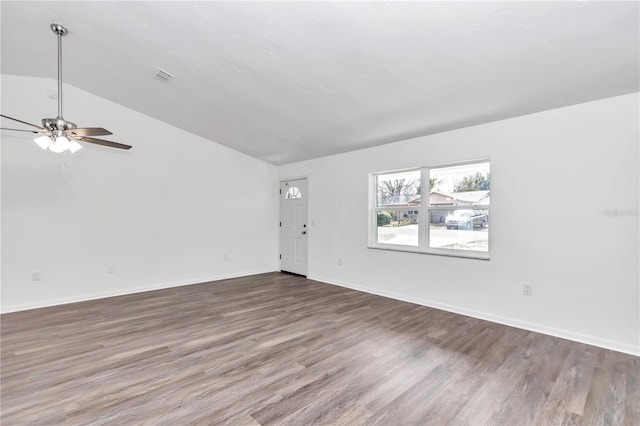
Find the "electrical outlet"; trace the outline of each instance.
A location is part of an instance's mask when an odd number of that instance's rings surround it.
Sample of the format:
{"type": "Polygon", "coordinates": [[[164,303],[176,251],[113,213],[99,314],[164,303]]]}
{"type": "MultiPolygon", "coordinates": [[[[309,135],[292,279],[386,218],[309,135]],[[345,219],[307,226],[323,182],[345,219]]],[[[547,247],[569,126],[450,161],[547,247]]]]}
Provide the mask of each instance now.
{"type": "Polygon", "coordinates": [[[522,291],[523,291],[523,295],[528,296],[532,296],[533,294],[533,289],[531,284],[523,284],[522,291]]]}
{"type": "Polygon", "coordinates": [[[340,266],[342,266],[343,265],[342,258],[338,258],[337,260],[337,264],[340,266]]]}
{"type": "Polygon", "coordinates": [[[32,271],[32,281],[40,281],[42,279],[41,272],[39,271],[32,271]]]}
{"type": "Polygon", "coordinates": [[[223,257],[224,261],[228,261],[228,254],[225,253],[223,257]]]}
{"type": "Polygon", "coordinates": [[[107,271],[109,274],[113,274],[116,273],[116,266],[114,265],[108,265],[107,270],[107,271]]]}

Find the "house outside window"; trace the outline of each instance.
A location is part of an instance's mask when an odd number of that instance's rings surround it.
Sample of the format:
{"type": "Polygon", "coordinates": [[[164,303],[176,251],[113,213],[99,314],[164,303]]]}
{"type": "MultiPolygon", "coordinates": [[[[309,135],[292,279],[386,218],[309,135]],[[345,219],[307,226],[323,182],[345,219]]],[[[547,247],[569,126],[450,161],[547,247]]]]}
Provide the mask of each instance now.
{"type": "Polygon", "coordinates": [[[424,167],[418,169],[375,173],[371,175],[371,197],[370,236],[369,247],[394,250],[485,259],[489,259],[490,209],[490,160],[477,160],[468,162],[424,167]]]}

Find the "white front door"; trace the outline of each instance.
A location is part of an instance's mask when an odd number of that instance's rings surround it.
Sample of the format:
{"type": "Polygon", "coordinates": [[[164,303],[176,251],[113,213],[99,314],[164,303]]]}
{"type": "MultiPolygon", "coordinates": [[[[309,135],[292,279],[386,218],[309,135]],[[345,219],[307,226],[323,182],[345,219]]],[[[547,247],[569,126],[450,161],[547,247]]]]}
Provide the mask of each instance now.
{"type": "Polygon", "coordinates": [[[280,228],[281,252],[280,256],[281,260],[281,270],[306,276],[307,274],[307,238],[308,234],[307,217],[307,179],[296,179],[296,180],[281,181],[280,190],[281,215],[280,228]]]}

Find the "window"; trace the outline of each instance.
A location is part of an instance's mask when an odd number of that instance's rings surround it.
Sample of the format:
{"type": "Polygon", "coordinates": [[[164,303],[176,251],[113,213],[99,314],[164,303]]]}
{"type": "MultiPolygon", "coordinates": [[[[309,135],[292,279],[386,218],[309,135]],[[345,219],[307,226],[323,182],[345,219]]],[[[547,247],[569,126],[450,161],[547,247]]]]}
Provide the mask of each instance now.
{"type": "Polygon", "coordinates": [[[398,171],[372,174],[372,213],[370,221],[370,247],[404,251],[489,259],[490,201],[490,162],[485,159],[471,162],[425,167],[416,170],[398,171]]]}

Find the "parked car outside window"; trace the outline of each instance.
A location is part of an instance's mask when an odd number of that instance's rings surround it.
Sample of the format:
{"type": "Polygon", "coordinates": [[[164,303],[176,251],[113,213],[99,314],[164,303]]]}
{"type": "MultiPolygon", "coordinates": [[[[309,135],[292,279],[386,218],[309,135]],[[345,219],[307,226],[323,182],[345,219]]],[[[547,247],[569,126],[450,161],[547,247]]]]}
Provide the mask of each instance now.
{"type": "Polygon", "coordinates": [[[486,227],[488,218],[485,212],[478,210],[457,210],[447,216],[445,220],[445,225],[447,229],[465,229],[482,228],[486,227]]]}

